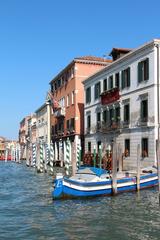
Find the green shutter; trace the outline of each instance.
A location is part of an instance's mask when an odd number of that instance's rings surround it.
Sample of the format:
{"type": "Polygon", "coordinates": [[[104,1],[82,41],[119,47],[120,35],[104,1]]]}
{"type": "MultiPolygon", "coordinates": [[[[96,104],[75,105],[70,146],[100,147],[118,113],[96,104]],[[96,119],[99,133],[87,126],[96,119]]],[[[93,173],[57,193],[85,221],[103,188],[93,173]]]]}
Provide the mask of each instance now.
{"type": "Polygon", "coordinates": [[[94,87],[95,99],[97,99],[97,87],[96,83],[94,87]]]}
{"type": "Polygon", "coordinates": [[[130,67],[128,67],[127,72],[127,87],[130,87],[130,67]]]}
{"type": "Polygon", "coordinates": [[[139,62],[138,65],[138,83],[142,82],[142,62],[139,62]]]}
{"type": "Polygon", "coordinates": [[[147,66],[146,73],[146,80],[150,79],[149,78],[149,58],[146,59],[146,66],[147,64],[146,68],[147,66]]]}
{"type": "Polygon", "coordinates": [[[122,89],[126,88],[125,87],[125,81],[124,77],[125,79],[124,71],[124,69],[121,73],[122,77],[122,89]]]}

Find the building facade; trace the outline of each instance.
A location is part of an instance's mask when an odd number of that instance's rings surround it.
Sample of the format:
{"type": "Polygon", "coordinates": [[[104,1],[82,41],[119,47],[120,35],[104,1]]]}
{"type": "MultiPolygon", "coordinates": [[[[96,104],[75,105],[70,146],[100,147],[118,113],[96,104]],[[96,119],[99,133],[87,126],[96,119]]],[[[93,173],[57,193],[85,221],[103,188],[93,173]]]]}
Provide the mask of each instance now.
{"type": "Polygon", "coordinates": [[[28,130],[28,121],[30,118],[30,116],[26,116],[26,118],[25,116],[21,122],[20,121],[19,136],[19,142],[21,150],[21,159],[26,159],[27,142],[28,130]]]}
{"type": "Polygon", "coordinates": [[[127,49],[113,49],[111,53],[113,59],[113,63],[84,81],[85,97],[84,115],[85,123],[85,151],[93,152],[94,145],[97,149],[100,144],[104,155],[112,146],[113,142],[115,142],[121,146],[123,154],[123,169],[133,169],[136,167],[137,155],[137,145],[140,144],[141,154],[141,167],[150,166],[156,163],[156,140],[159,140],[160,136],[159,131],[160,118],[159,113],[160,113],[159,86],[160,75],[159,66],[160,56],[159,52],[160,40],[154,40],[136,49],[131,50],[127,49]]]}
{"type": "Polygon", "coordinates": [[[83,149],[84,137],[84,90],[82,82],[84,79],[105,67],[106,65],[110,64],[111,60],[106,60],[102,58],[90,57],[83,57],[79,58],[76,58],[55,77],[50,83],[51,87],[52,103],[52,113],[51,117],[52,133],[52,140],[54,147],[54,156],[55,160],[60,162],[61,166],[63,166],[66,155],[66,144],[67,138],[69,142],[70,162],[74,163],[73,162],[76,158],[77,150],[81,145],[83,149]]]}
{"type": "Polygon", "coordinates": [[[36,142],[38,143],[42,143],[49,144],[50,146],[51,136],[50,138],[51,134],[50,127],[51,123],[50,118],[51,113],[50,108],[51,110],[50,102],[47,95],[47,99],[45,103],[39,108],[35,111],[36,117],[36,142]]]}

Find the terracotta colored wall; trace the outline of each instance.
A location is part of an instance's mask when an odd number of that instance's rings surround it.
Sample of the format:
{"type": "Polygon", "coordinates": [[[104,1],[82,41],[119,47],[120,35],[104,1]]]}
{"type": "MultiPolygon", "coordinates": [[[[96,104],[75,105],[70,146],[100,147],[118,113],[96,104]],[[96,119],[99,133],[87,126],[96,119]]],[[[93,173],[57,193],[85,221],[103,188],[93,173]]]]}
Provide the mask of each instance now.
{"type": "Polygon", "coordinates": [[[76,90],[78,90],[76,96],[76,116],[79,118],[75,121],[76,123],[76,132],[78,132],[80,134],[84,134],[84,86],[82,83],[86,78],[95,73],[101,69],[105,67],[100,65],[84,64],[80,63],[76,63],[76,90]]]}
{"type": "MultiPolygon", "coordinates": [[[[68,119],[75,118],[75,129],[77,134],[83,134],[84,124],[84,88],[82,82],[85,79],[99,70],[103,68],[104,68],[104,66],[92,64],[75,63],[75,74],[74,78],[70,79],[67,83],[58,89],[54,93],[54,98],[58,101],[63,97],[65,97],[65,122],[64,129],[67,129],[66,122],[68,119]],[[69,104],[69,107],[66,107],[67,103],[67,96],[69,93],[70,99],[70,103],[71,101],[71,95],[72,91],[75,91],[74,103],[73,105],[69,104]]],[[[57,123],[57,119],[55,118],[53,114],[51,116],[51,122],[53,126],[57,123]]]]}

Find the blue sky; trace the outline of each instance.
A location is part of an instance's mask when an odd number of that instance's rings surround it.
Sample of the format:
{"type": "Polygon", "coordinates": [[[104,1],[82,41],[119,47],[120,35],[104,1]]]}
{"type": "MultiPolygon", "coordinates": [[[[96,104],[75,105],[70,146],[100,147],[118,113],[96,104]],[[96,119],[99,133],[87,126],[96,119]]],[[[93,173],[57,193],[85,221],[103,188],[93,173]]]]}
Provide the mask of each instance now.
{"type": "Polygon", "coordinates": [[[113,47],[118,47],[135,48],[154,38],[160,38],[160,21],[159,17],[160,1],[141,0],[111,0],[83,0],[79,1],[73,0],[0,0],[0,99],[0,135],[15,140],[18,136],[19,122],[27,115],[33,112],[44,103],[50,80],[75,57],[79,56],[92,55],[101,57],[105,54],[108,54],[113,47]]]}

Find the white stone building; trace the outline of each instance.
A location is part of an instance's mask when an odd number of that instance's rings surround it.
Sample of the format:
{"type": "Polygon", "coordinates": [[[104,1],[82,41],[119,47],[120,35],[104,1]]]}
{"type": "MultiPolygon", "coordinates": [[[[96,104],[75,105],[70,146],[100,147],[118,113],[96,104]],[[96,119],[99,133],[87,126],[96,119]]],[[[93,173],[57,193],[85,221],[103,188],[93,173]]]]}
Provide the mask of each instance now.
{"type": "Polygon", "coordinates": [[[148,166],[156,163],[156,140],[159,140],[160,109],[159,90],[160,72],[159,70],[160,66],[159,62],[160,55],[159,51],[160,41],[156,39],[136,49],[131,50],[127,49],[118,49],[114,48],[111,53],[114,62],[102,70],[88,78],[84,81],[85,97],[84,117],[85,119],[85,152],[89,151],[93,152],[94,146],[102,145],[103,154],[109,149],[114,141],[121,145],[122,150],[124,154],[123,161],[123,165],[125,169],[136,167],[137,153],[137,145],[140,144],[141,152],[141,166],[148,166]]]}
{"type": "Polygon", "coordinates": [[[51,132],[50,128],[51,122],[50,123],[51,112],[51,108],[49,98],[42,106],[35,111],[36,117],[36,142],[39,143],[44,143],[50,145],[51,137],[51,132]]]}

